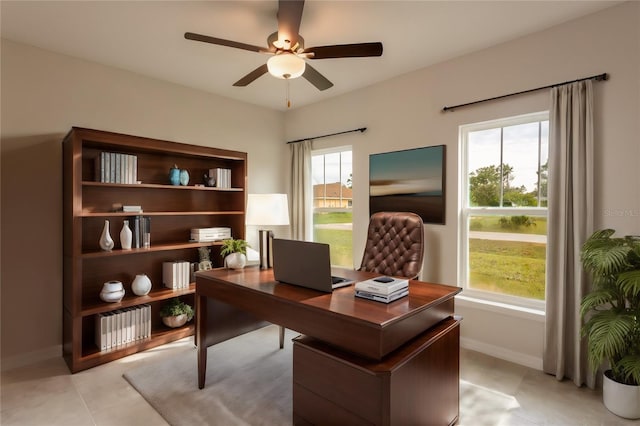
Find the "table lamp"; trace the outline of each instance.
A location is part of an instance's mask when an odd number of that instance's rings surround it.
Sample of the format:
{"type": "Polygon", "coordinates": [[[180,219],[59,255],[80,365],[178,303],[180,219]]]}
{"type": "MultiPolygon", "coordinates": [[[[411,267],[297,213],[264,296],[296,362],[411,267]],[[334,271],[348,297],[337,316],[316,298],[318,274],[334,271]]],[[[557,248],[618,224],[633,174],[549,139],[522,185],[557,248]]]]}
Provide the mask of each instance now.
{"type": "MultiPolygon", "coordinates": [[[[276,226],[289,225],[289,211],[287,198],[287,194],[248,194],[246,220],[246,225],[263,226],[276,226]]],[[[272,250],[273,231],[266,229],[259,229],[259,236],[260,269],[264,269],[271,268],[273,259],[272,250]]]]}

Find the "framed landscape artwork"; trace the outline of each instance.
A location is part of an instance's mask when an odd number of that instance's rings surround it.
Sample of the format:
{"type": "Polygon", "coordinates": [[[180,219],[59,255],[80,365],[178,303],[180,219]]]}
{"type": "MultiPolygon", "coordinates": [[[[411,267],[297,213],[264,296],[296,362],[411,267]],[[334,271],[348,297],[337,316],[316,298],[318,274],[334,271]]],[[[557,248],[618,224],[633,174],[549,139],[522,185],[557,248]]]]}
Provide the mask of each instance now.
{"type": "Polygon", "coordinates": [[[413,212],[421,216],[424,223],[445,224],[445,145],[434,146],[370,155],[369,168],[370,179],[369,202],[370,215],[382,211],[404,211],[413,212]]]}

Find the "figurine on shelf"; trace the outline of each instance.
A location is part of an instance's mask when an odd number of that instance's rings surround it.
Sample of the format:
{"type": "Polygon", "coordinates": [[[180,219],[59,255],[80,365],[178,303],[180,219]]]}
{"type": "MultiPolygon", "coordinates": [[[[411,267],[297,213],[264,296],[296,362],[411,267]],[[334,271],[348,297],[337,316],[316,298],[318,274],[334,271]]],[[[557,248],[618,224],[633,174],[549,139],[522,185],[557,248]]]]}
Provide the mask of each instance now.
{"type": "Polygon", "coordinates": [[[208,270],[212,269],[212,264],[210,258],[210,249],[206,247],[200,247],[198,248],[199,256],[198,271],[208,270]]]}
{"type": "Polygon", "coordinates": [[[203,177],[205,186],[210,187],[215,187],[216,181],[215,177],[209,175],[205,173],[203,177]]]}

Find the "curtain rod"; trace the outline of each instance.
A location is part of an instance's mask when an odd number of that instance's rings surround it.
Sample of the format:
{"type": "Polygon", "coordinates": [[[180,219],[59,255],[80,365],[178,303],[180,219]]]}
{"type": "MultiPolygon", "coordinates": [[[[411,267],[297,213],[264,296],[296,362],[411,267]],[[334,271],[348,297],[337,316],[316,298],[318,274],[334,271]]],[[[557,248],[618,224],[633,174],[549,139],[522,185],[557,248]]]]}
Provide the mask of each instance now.
{"type": "Polygon", "coordinates": [[[363,132],[368,129],[365,127],[361,127],[363,128],[360,128],[329,134],[313,137],[300,139],[286,142],[286,144],[297,143],[302,142],[306,140],[310,140],[328,137],[338,135],[354,132],[361,131],[359,132],[363,132]]]}
{"type": "Polygon", "coordinates": [[[609,77],[607,73],[596,75],[588,77],[560,83],[545,86],[518,92],[513,93],[490,98],[471,102],[457,105],[453,106],[445,106],[442,110],[443,112],[452,111],[458,108],[464,107],[476,104],[500,99],[512,96],[524,94],[532,92],[551,88],[563,85],[587,80],[604,81],[608,80],[609,77]]]}

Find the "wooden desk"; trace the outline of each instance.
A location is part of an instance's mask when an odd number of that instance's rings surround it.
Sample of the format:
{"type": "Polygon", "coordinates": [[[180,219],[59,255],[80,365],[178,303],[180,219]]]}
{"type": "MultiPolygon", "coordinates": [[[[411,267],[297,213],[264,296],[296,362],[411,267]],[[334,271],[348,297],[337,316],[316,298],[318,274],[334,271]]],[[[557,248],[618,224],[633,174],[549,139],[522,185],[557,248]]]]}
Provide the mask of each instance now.
{"type": "MultiPolygon", "coordinates": [[[[438,324],[454,316],[454,296],[460,292],[460,288],[445,285],[411,281],[408,296],[390,304],[379,303],[354,297],[354,286],[338,289],[331,293],[324,293],[309,289],[280,283],[274,280],[272,270],[261,270],[253,267],[240,270],[214,270],[197,273],[196,282],[196,343],[198,347],[198,386],[202,389],[205,385],[207,350],[206,340],[207,330],[207,298],[213,298],[250,313],[257,317],[299,332],[346,353],[368,361],[370,365],[383,364],[398,349],[438,324]]],[[[365,280],[377,274],[338,269],[333,273],[357,280],[365,280]]],[[[455,348],[447,347],[459,352],[459,344],[456,338],[455,348]]],[[[458,378],[456,369],[456,387],[458,378]]]]}

